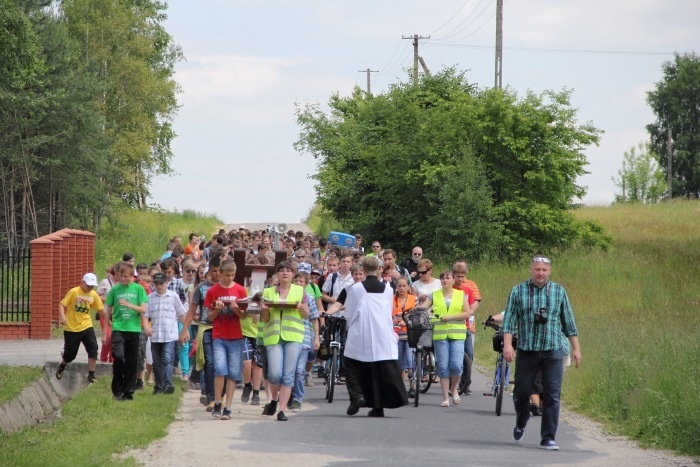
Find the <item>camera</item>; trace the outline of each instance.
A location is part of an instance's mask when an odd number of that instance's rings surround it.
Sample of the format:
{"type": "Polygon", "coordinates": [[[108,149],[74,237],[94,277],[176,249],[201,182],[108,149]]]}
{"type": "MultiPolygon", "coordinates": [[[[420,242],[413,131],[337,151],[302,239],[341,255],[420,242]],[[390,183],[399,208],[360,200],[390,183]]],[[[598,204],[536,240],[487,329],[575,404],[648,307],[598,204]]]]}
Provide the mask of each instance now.
{"type": "Polygon", "coordinates": [[[546,323],[548,320],[548,313],[546,309],[547,308],[541,307],[535,314],[535,323],[542,324],[542,323],[546,323]]]}

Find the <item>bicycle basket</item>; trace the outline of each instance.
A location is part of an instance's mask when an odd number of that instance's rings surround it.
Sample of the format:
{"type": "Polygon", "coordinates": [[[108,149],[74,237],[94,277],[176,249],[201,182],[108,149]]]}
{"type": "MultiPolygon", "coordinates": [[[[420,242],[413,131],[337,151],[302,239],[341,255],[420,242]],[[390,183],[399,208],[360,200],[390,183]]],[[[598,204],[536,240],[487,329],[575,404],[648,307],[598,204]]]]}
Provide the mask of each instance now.
{"type": "Polygon", "coordinates": [[[410,348],[416,348],[419,343],[424,347],[432,347],[433,333],[433,326],[430,321],[430,313],[424,308],[414,308],[407,311],[404,320],[406,322],[408,343],[410,348]]]}
{"type": "MultiPolygon", "coordinates": [[[[499,353],[503,352],[504,346],[503,332],[498,332],[493,335],[493,347],[494,351],[499,353]]],[[[512,342],[513,348],[517,348],[517,335],[513,335],[512,342]]]]}
{"type": "Polygon", "coordinates": [[[320,360],[325,361],[329,359],[330,359],[331,354],[330,347],[330,341],[328,340],[321,340],[319,348],[317,352],[317,356],[320,360]]]}

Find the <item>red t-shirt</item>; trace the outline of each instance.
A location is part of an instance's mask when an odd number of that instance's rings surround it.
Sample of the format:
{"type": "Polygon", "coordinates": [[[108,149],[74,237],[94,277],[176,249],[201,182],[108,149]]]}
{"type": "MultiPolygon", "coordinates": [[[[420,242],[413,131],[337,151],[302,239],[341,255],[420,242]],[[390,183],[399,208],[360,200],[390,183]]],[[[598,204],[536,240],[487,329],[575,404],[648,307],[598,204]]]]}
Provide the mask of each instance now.
{"type": "MultiPolygon", "coordinates": [[[[212,339],[242,339],[243,335],[241,327],[240,318],[226,307],[221,310],[216,318],[213,322],[212,339]]],[[[220,284],[216,284],[208,289],[205,297],[204,306],[209,309],[213,309],[213,304],[216,300],[229,301],[246,298],[247,294],[245,288],[236,282],[230,288],[223,288],[220,284]]]]}

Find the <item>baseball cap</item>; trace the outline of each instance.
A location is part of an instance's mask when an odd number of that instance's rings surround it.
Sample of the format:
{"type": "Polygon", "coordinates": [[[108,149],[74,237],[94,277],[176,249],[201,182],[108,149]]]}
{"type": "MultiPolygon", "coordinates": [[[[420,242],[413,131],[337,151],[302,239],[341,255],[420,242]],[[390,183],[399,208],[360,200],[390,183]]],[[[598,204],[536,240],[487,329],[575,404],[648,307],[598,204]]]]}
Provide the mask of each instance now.
{"type": "Polygon", "coordinates": [[[309,263],[303,262],[301,263],[299,263],[297,271],[300,272],[304,272],[308,274],[312,273],[311,272],[311,266],[309,263]]]}
{"type": "Polygon", "coordinates": [[[311,272],[311,274],[316,274],[320,276],[321,275],[321,271],[318,269],[313,269],[311,272]]]}
{"type": "Polygon", "coordinates": [[[83,281],[89,286],[98,286],[98,283],[96,275],[92,273],[87,273],[83,276],[82,281],[83,281]]]}
{"type": "Polygon", "coordinates": [[[241,224],[239,228],[239,230],[244,229],[246,229],[246,226],[241,224]]]}
{"type": "Polygon", "coordinates": [[[168,279],[166,274],[162,272],[159,272],[154,274],[152,279],[153,283],[162,283],[160,284],[167,282],[168,279]]]}

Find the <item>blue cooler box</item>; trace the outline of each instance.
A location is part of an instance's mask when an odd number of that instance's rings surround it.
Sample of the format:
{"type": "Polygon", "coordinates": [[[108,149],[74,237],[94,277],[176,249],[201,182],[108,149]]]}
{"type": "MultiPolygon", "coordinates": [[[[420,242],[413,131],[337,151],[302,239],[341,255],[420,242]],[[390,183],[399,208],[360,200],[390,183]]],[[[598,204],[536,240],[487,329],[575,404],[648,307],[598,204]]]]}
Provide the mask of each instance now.
{"type": "Polygon", "coordinates": [[[346,233],[331,231],[328,239],[329,243],[343,247],[347,247],[350,248],[354,247],[355,243],[355,236],[346,233]]]}

